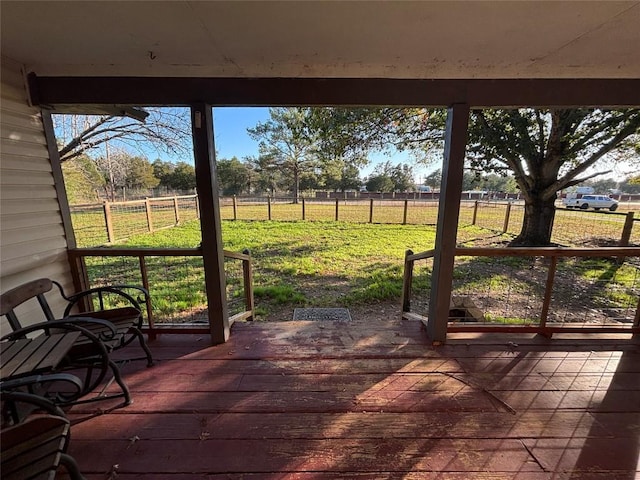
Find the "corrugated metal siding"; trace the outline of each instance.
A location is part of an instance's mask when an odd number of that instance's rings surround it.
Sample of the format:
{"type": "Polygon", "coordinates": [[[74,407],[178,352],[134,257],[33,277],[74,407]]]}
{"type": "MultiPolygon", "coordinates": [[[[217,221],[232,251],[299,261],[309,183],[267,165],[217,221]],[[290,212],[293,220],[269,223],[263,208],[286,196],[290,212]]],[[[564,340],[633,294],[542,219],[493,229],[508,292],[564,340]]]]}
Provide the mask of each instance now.
{"type": "MultiPolygon", "coordinates": [[[[29,280],[44,277],[59,280],[70,292],[72,283],[66,252],[67,246],[48,153],[42,120],[38,109],[29,106],[23,77],[19,65],[3,57],[1,65],[0,114],[0,291],[5,291],[29,280]]],[[[28,323],[42,320],[37,304],[23,306],[20,312],[21,316],[28,323]]],[[[56,290],[49,297],[55,313],[61,313],[64,303],[60,301],[56,290]]],[[[3,334],[7,325],[2,325],[3,334]]]]}

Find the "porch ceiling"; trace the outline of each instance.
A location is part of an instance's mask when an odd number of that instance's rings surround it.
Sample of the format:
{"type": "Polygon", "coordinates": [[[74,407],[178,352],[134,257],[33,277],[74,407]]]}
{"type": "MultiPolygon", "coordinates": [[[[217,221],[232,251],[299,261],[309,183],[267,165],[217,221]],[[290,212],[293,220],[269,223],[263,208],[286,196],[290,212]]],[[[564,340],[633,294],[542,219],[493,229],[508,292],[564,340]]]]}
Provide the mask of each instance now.
{"type": "Polygon", "coordinates": [[[1,54],[26,65],[27,70],[42,76],[310,77],[383,78],[640,78],[640,1],[557,2],[495,2],[491,1],[427,2],[224,2],[175,1],[161,2],[79,2],[59,1],[43,2],[3,1],[1,5],[1,54]]]}

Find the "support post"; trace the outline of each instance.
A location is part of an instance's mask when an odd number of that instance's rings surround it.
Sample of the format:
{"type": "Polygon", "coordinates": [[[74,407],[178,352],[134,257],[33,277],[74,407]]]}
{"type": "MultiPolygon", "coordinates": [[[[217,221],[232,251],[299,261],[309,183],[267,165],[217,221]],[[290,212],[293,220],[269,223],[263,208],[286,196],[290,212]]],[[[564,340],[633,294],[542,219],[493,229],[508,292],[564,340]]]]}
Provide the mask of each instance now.
{"type": "Polygon", "coordinates": [[[549,311],[552,297],[553,289],[557,266],[557,256],[551,256],[550,263],[547,278],[545,286],[545,290],[542,308],[541,309],[540,322],[539,326],[543,332],[546,327],[546,325],[549,311]]]}
{"type": "Polygon", "coordinates": [[[411,295],[413,274],[413,270],[414,262],[408,258],[414,254],[412,250],[408,249],[405,253],[404,268],[403,280],[402,301],[402,312],[410,312],[411,308],[411,295]]]}
{"type": "Polygon", "coordinates": [[[237,200],[236,195],[233,195],[232,199],[233,203],[233,220],[236,221],[237,219],[237,200]]]}
{"type": "Polygon", "coordinates": [[[179,210],[179,204],[177,196],[173,196],[174,215],[175,221],[175,225],[179,225],[180,221],[179,210]]]}
{"type": "Polygon", "coordinates": [[[403,220],[403,225],[406,225],[407,223],[408,204],[408,200],[406,198],[404,201],[403,220]]]}
{"type": "Polygon", "coordinates": [[[474,203],[474,207],[472,219],[472,225],[476,225],[478,208],[478,203],[480,203],[476,200],[474,203]]]}
{"type": "Polygon", "coordinates": [[[107,233],[108,242],[112,244],[115,240],[115,237],[113,227],[111,208],[109,201],[104,201],[103,206],[104,212],[105,222],[107,233]]]}
{"type": "Polygon", "coordinates": [[[209,326],[212,343],[217,344],[226,342],[230,334],[230,329],[227,303],[226,298],[226,281],[224,267],[224,256],[221,232],[221,226],[217,176],[216,172],[212,108],[206,103],[193,103],[191,107],[191,114],[197,190],[201,207],[201,217],[202,251],[208,311],[209,326]]]}
{"type": "Polygon", "coordinates": [[[369,218],[369,224],[373,223],[373,216],[374,202],[373,198],[370,198],[369,218]]]}
{"type": "Polygon", "coordinates": [[[306,219],[305,203],[305,199],[306,198],[302,197],[302,220],[305,221],[306,219]]]}
{"type": "Polygon", "coordinates": [[[242,252],[250,258],[247,260],[243,260],[243,277],[244,285],[245,307],[246,311],[252,312],[247,319],[249,321],[254,321],[254,313],[255,307],[253,289],[253,281],[252,264],[250,256],[250,252],[247,248],[242,252]]]}
{"type": "MultiPolygon", "coordinates": [[[[147,316],[149,331],[149,338],[153,339],[157,338],[154,332],[155,325],[152,306],[151,299],[149,295],[145,295],[145,301],[147,312],[147,316]]],[[[151,292],[148,277],[148,271],[146,263],[145,255],[138,255],[141,276],[142,282],[142,286],[148,291],[146,292],[151,292]]]]}
{"type": "Polygon", "coordinates": [[[145,210],[148,228],[148,232],[154,232],[152,218],[152,214],[151,199],[147,198],[145,200],[145,210]]]}
{"type": "Polygon", "coordinates": [[[337,197],[335,200],[335,221],[337,222],[339,219],[339,200],[337,197]]]}
{"type": "Polygon", "coordinates": [[[503,230],[502,234],[507,233],[510,218],[511,208],[511,203],[509,202],[506,207],[505,217],[504,221],[503,230]]]}
{"type": "Polygon", "coordinates": [[[628,246],[629,244],[633,227],[634,217],[634,211],[629,211],[626,216],[624,225],[619,244],[621,246],[628,246]]]}
{"type": "MultiPolygon", "coordinates": [[[[271,220],[271,196],[267,196],[267,200],[268,216],[268,220],[271,220]]],[[[295,204],[295,199],[294,202],[295,204]]]]}
{"type": "Polygon", "coordinates": [[[446,341],[452,285],[458,222],[462,188],[462,182],[470,109],[468,104],[455,104],[448,109],[445,138],[444,160],[443,164],[437,227],[428,321],[426,326],[428,336],[435,345],[446,341]]]}

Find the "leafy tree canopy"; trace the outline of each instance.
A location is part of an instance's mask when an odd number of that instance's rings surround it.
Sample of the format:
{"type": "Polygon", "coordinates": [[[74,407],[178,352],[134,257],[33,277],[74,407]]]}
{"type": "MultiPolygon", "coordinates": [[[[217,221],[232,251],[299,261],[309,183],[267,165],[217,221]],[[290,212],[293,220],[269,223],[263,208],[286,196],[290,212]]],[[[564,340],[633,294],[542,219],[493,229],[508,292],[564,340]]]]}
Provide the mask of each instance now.
{"type": "Polygon", "coordinates": [[[241,162],[235,157],[228,159],[221,159],[217,160],[217,172],[219,187],[223,195],[238,195],[247,189],[250,181],[250,169],[246,164],[241,162]]]}
{"type": "MultiPolygon", "coordinates": [[[[510,110],[478,110],[471,113],[467,157],[470,167],[477,170],[502,174],[510,171],[525,201],[525,213],[522,232],[511,244],[518,245],[549,245],[557,192],[604,173],[593,169],[607,161],[628,160],[639,150],[640,109],[612,110],[596,109],[514,109],[510,110]]],[[[336,154],[362,156],[372,150],[388,148],[412,151],[419,160],[428,162],[440,157],[444,131],[445,112],[441,110],[386,108],[360,109],[328,108],[313,110],[309,120],[319,134],[319,145],[336,154]]]]}
{"type": "Polygon", "coordinates": [[[272,165],[277,166],[290,180],[291,190],[295,199],[297,199],[300,187],[300,177],[303,173],[313,171],[317,165],[318,156],[316,135],[306,120],[309,110],[304,108],[269,108],[270,119],[257,125],[253,128],[248,129],[249,135],[259,142],[260,157],[268,159],[272,165]]]}

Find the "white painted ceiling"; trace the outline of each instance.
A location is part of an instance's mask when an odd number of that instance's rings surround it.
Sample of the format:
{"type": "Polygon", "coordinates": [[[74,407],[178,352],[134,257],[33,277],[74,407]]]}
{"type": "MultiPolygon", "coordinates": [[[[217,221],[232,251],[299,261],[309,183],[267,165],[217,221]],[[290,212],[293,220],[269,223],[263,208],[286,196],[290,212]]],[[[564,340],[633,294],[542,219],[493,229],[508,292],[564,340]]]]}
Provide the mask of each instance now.
{"type": "Polygon", "coordinates": [[[1,54],[25,65],[27,70],[42,76],[75,75],[249,77],[489,78],[640,78],[640,1],[410,1],[290,1],[286,2],[210,1],[46,1],[42,2],[2,0],[1,5],[1,54]]]}

